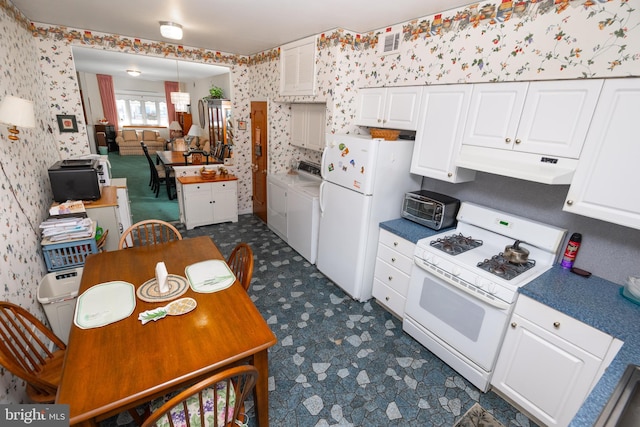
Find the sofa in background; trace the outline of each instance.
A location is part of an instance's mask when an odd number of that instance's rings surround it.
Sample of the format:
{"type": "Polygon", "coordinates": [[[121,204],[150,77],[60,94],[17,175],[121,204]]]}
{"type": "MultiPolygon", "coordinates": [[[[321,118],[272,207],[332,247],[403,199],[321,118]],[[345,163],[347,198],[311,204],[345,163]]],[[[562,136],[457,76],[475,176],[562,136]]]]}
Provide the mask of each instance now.
{"type": "Polygon", "coordinates": [[[140,142],[144,142],[147,145],[149,154],[155,154],[156,151],[163,151],[165,148],[165,139],[161,137],[158,131],[152,130],[143,130],[139,131],[130,129],[123,129],[116,138],[116,142],[118,146],[120,155],[144,155],[140,142]]]}

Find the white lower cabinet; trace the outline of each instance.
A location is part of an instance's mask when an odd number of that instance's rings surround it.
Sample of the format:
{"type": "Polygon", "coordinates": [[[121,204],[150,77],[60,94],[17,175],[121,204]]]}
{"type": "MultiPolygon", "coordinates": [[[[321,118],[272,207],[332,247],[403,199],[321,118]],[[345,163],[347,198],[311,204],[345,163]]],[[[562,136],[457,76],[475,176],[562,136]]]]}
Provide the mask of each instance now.
{"type": "Polygon", "coordinates": [[[237,180],[183,184],[180,177],[177,185],[181,216],[181,219],[188,230],[198,226],[206,225],[224,222],[237,222],[238,218],[237,201],[237,180]]]}
{"type": "Polygon", "coordinates": [[[268,177],[267,180],[267,226],[273,231],[287,243],[287,187],[274,182],[268,177]]]}
{"type": "Polygon", "coordinates": [[[373,288],[372,295],[380,304],[398,317],[403,318],[411,271],[413,264],[413,253],[416,245],[385,230],[380,229],[378,249],[375,267],[373,288]]]}
{"type": "Polygon", "coordinates": [[[621,342],[606,334],[521,294],[516,304],[498,359],[491,382],[495,390],[546,426],[564,426],[568,425],[601,375],[621,346],[621,342]]]}

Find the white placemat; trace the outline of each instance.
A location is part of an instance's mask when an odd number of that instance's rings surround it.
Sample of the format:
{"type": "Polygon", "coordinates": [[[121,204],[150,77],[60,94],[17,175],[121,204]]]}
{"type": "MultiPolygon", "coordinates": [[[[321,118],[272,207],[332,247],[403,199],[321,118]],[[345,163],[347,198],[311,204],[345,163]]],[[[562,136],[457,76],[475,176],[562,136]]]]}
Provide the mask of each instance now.
{"type": "Polygon", "coordinates": [[[195,292],[206,293],[215,292],[227,288],[233,284],[236,280],[235,276],[224,260],[207,260],[187,266],[184,273],[189,281],[191,287],[195,292]]]}
{"type": "Polygon", "coordinates": [[[132,314],[136,306],[135,287],[131,283],[120,281],[113,281],[96,285],[90,288],[78,297],[74,319],[75,325],[83,329],[95,328],[107,325],[116,322],[125,318],[132,314]]]}

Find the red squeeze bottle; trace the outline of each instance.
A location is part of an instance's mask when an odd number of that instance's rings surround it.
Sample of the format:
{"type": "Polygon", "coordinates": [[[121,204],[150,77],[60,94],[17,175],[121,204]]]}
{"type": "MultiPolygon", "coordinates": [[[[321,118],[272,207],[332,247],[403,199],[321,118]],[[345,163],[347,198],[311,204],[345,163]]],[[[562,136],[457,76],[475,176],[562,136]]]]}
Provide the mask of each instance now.
{"type": "Polygon", "coordinates": [[[563,258],[561,262],[561,266],[567,269],[571,269],[574,263],[579,248],[581,244],[582,237],[580,233],[573,233],[569,240],[569,241],[565,250],[563,258]]]}

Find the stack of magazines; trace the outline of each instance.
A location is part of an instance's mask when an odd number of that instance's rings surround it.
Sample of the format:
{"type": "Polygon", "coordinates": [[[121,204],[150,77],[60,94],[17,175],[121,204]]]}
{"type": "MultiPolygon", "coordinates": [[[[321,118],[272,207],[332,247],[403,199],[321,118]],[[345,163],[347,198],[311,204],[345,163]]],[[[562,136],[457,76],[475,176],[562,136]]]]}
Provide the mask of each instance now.
{"type": "Polygon", "coordinates": [[[47,240],[51,243],[72,240],[85,239],[91,237],[95,229],[95,225],[90,218],[71,217],[59,218],[51,217],[40,224],[43,239],[47,240]]]}

